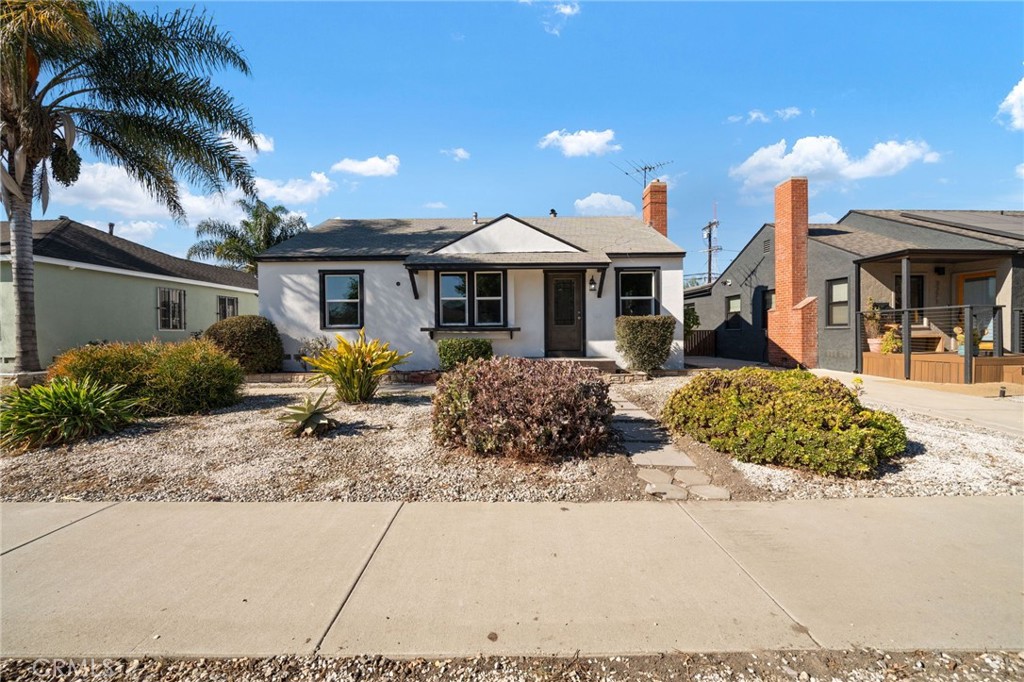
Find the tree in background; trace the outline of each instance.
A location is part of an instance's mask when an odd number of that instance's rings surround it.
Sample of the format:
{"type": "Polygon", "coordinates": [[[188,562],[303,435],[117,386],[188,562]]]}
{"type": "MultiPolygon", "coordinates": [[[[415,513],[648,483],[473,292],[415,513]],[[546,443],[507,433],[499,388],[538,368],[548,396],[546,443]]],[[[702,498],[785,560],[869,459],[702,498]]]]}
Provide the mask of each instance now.
{"type": "Polygon", "coordinates": [[[68,187],[78,179],[82,159],[74,147],[79,139],[96,157],[119,166],[167,208],[176,220],[185,219],[178,183],[179,179],[209,191],[221,191],[233,185],[251,196],[255,191],[252,169],[231,139],[255,147],[251,118],[228,92],[210,82],[210,74],[224,68],[249,74],[249,64],[229,34],[218,30],[207,15],[186,9],[164,14],[138,12],[127,5],[66,0],[0,0],[0,195],[11,222],[11,258],[15,300],[16,372],[40,370],[35,323],[32,206],[37,199],[46,213],[50,177],[68,187]]]}
{"type": "Polygon", "coordinates": [[[249,272],[255,272],[257,267],[256,256],[273,246],[287,240],[308,229],[305,219],[298,214],[290,214],[284,206],[279,205],[271,207],[259,199],[251,200],[242,199],[236,203],[247,215],[237,226],[221,220],[208,219],[201,221],[196,228],[197,237],[205,237],[190,247],[187,253],[188,258],[213,258],[232,267],[249,272]]]}

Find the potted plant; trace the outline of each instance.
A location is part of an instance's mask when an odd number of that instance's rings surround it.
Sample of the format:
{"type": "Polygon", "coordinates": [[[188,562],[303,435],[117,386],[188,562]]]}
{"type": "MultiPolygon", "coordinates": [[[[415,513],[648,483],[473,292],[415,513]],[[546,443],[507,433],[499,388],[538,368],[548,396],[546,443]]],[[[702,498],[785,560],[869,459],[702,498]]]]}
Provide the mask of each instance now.
{"type": "Polygon", "coordinates": [[[890,327],[885,333],[880,340],[880,349],[883,354],[894,354],[901,353],[903,349],[902,338],[900,331],[898,327],[890,327]]]}
{"type": "MultiPolygon", "coordinates": [[[[962,356],[965,354],[965,334],[964,329],[960,326],[956,326],[953,330],[955,334],[958,347],[958,354],[962,356]]],[[[979,353],[979,348],[981,341],[981,332],[976,328],[972,330],[972,355],[976,357],[979,353]]]]}
{"type": "Polygon", "coordinates": [[[876,353],[881,351],[882,338],[881,337],[881,312],[873,298],[869,297],[867,304],[862,316],[869,349],[870,351],[876,353]]]}

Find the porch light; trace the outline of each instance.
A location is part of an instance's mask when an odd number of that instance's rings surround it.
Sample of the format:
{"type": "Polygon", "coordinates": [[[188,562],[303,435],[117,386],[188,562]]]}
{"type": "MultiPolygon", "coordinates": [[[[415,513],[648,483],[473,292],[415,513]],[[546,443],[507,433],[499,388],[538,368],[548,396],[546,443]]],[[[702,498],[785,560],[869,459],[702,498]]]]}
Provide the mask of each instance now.
{"type": "Polygon", "coordinates": [[[597,290],[597,284],[593,276],[592,275],[589,281],[589,291],[594,292],[597,290]]]}

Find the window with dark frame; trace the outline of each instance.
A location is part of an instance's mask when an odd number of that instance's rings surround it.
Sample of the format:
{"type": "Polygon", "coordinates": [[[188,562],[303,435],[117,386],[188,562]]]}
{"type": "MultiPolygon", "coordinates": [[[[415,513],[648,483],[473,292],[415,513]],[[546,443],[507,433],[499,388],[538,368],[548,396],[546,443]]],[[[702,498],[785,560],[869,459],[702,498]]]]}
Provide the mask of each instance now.
{"type": "Polygon", "coordinates": [[[619,271],[618,276],[618,314],[624,316],[638,316],[658,314],[655,277],[657,271],[649,270],[642,271],[619,271]]]}
{"type": "Polygon", "coordinates": [[[506,305],[505,300],[506,273],[502,271],[467,271],[463,272],[438,272],[437,277],[438,294],[437,321],[438,326],[474,327],[499,327],[505,324],[506,305]]]}
{"type": "Polygon", "coordinates": [[[725,329],[730,330],[737,330],[741,329],[742,323],[742,318],[741,314],[742,310],[740,295],[734,295],[725,298],[726,310],[725,329]]]}
{"type": "Polygon", "coordinates": [[[238,297],[218,296],[217,303],[217,319],[222,320],[239,315],[238,314],[238,297]]]}
{"type": "Polygon", "coordinates": [[[826,326],[833,327],[849,327],[849,278],[826,280],[826,297],[827,303],[826,326]]]}
{"type": "Polygon", "coordinates": [[[762,329],[768,330],[768,323],[769,319],[768,315],[769,311],[774,309],[775,305],[775,289],[767,289],[762,292],[762,314],[761,318],[762,324],[762,329]]]}
{"type": "Polygon", "coordinates": [[[321,273],[321,320],[323,328],[359,328],[363,326],[362,314],[363,308],[363,275],[361,271],[334,271],[321,273]]]}
{"type": "MultiPolygon", "coordinates": [[[[910,275],[910,304],[908,307],[912,309],[919,309],[924,308],[924,275],[910,275]]],[[[895,309],[899,310],[903,308],[902,301],[902,275],[896,275],[895,280],[894,295],[895,309]]],[[[920,310],[912,310],[911,315],[911,324],[921,324],[923,321],[923,312],[920,310]]]]}
{"type": "Polygon", "coordinates": [[[165,288],[158,288],[158,330],[166,331],[186,330],[185,304],[186,290],[165,288]]]}

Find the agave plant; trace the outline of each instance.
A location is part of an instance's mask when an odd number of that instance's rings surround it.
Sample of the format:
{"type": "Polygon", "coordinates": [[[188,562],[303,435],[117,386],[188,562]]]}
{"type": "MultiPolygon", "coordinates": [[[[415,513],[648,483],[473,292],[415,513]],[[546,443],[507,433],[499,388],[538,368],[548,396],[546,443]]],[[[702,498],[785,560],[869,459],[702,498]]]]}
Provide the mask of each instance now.
{"type": "Polygon", "coordinates": [[[325,350],[317,357],[306,356],[301,359],[315,370],[315,376],[310,380],[315,386],[329,380],[334,386],[338,399],[347,403],[360,403],[369,401],[375,394],[383,377],[389,370],[405,361],[412,353],[401,354],[391,349],[389,343],[377,339],[365,340],[365,329],[360,329],[356,342],[350,342],[340,334],[336,334],[337,348],[325,350]]]}
{"type": "Polygon", "coordinates": [[[332,401],[324,406],[323,402],[328,392],[326,388],[315,401],[308,396],[305,396],[302,403],[285,407],[286,413],[278,417],[278,421],[288,424],[290,433],[295,437],[318,437],[337,427],[340,423],[328,416],[327,412],[335,406],[337,401],[332,401]]]}

